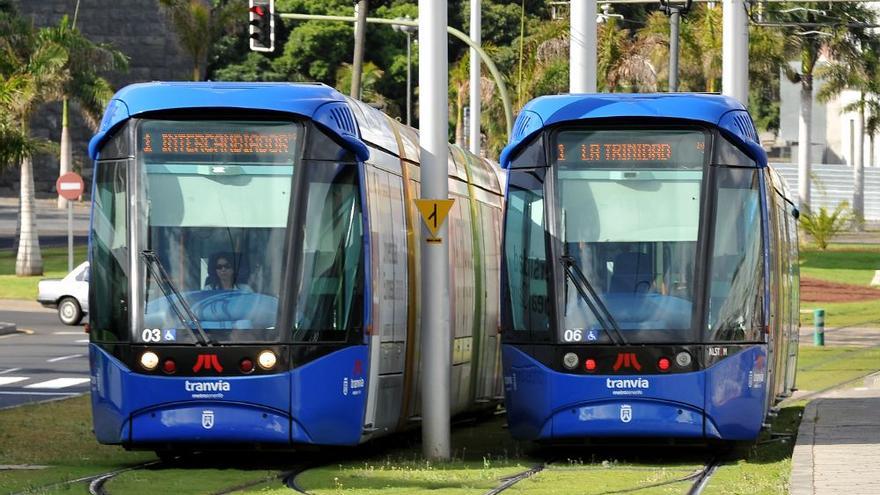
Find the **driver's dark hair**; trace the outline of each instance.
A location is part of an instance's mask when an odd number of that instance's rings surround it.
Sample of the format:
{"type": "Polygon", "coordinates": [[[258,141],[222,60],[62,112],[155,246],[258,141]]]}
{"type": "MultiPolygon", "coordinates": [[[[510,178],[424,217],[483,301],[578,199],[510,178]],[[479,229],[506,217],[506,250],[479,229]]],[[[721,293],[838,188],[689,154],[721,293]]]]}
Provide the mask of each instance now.
{"type": "Polygon", "coordinates": [[[232,265],[233,271],[233,284],[243,284],[247,283],[248,275],[249,270],[247,266],[246,259],[242,253],[224,252],[217,252],[210,255],[208,261],[208,274],[205,281],[204,288],[216,288],[221,285],[216,273],[216,265],[218,260],[222,258],[232,265]]]}

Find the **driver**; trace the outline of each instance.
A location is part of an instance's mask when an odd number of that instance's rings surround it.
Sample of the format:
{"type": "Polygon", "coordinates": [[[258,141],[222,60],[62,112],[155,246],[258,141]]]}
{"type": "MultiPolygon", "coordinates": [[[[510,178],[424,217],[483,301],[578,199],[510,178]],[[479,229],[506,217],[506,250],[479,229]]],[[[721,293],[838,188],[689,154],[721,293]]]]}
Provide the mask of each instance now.
{"type": "Polygon", "coordinates": [[[237,281],[240,265],[233,264],[234,257],[224,253],[220,253],[211,257],[215,261],[210,268],[211,274],[206,281],[205,288],[211,290],[236,290],[248,292],[253,292],[249,285],[237,281]]]}

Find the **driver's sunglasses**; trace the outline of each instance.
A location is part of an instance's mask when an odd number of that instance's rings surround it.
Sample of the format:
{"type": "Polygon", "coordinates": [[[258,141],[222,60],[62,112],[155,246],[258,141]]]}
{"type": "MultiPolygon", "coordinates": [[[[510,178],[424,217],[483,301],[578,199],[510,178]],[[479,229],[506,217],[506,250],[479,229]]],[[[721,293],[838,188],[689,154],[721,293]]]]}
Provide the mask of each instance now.
{"type": "Polygon", "coordinates": [[[230,269],[233,267],[229,264],[217,264],[215,267],[217,270],[230,269]]]}

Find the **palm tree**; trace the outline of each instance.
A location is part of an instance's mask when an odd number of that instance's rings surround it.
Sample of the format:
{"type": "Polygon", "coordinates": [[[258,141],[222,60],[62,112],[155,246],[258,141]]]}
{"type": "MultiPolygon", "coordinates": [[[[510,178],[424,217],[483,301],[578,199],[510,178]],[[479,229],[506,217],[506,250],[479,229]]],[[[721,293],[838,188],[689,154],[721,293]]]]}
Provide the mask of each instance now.
{"type": "Polygon", "coordinates": [[[645,55],[646,51],[642,41],[632,36],[629,30],[620,28],[617,18],[606,13],[606,20],[599,26],[597,36],[597,57],[598,87],[599,91],[608,92],[624,91],[643,92],[652,92],[657,90],[657,73],[649,57],[645,55]]]}
{"type": "Polygon", "coordinates": [[[835,98],[847,89],[859,92],[859,99],[843,108],[844,112],[858,112],[860,132],[853,160],[853,198],[852,205],[854,220],[853,225],[856,230],[862,230],[864,221],[864,144],[867,127],[866,114],[869,99],[876,99],[880,94],[880,59],[877,52],[880,47],[880,39],[873,35],[857,46],[855,51],[844,53],[848,57],[833,61],[828,65],[817,70],[817,75],[823,79],[824,83],[817,95],[818,101],[827,102],[835,98]]]}
{"type": "MultiPolygon", "coordinates": [[[[81,115],[92,130],[96,129],[105,105],[114,93],[109,84],[99,73],[127,69],[128,59],[122,52],[107,44],[96,44],[84,37],[69,20],[65,15],[58,26],[49,30],[49,36],[52,41],[65,48],[68,53],[68,62],[66,68],[68,75],[63,86],[61,149],[59,176],[71,171],[71,155],[68,119],[68,100],[77,102],[81,115]]],[[[58,208],[66,206],[67,201],[59,196],[58,201],[58,208]]]]}
{"type": "Polygon", "coordinates": [[[183,49],[191,58],[193,81],[200,81],[211,50],[217,40],[224,34],[243,24],[241,20],[246,18],[247,10],[246,3],[241,1],[223,1],[213,4],[204,0],[159,0],[160,6],[165,10],[178,37],[178,41],[183,49]]]}
{"type": "Polygon", "coordinates": [[[16,261],[16,276],[40,275],[43,271],[43,266],[36,226],[33,172],[31,158],[39,145],[29,137],[29,120],[38,104],[59,99],[65,76],[64,68],[68,57],[63,47],[52,41],[47,29],[37,30],[16,16],[0,12],[0,32],[5,33],[0,39],[0,76],[3,82],[5,96],[1,108],[7,122],[4,145],[10,147],[0,154],[18,159],[21,172],[21,222],[19,246],[16,261]]]}
{"type": "MultiPolygon", "coordinates": [[[[371,61],[367,61],[363,63],[361,78],[361,101],[392,115],[399,115],[399,108],[388,98],[379,92],[378,87],[380,82],[384,75],[384,71],[371,61]]],[[[345,94],[344,88],[350,88],[352,79],[353,69],[352,64],[342,63],[336,73],[336,89],[345,94]]]]}
{"type": "Polygon", "coordinates": [[[469,52],[465,52],[461,59],[453,65],[449,73],[449,78],[448,82],[450,95],[449,102],[450,107],[449,116],[454,118],[454,142],[460,147],[465,147],[464,124],[464,108],[468,103],[470,82],[469,77],[469,52]]]}
{"type": "MultiPolygon", "coordinates": [[[[706,91],[713,92],[717,90],[721,77],[721,57],[722,53],[720,28],[721,24],[721,5],[712,6],[700,4],[692,9],[681,24],[680,33],[679,79],[681,91],[706,91]]],[[[669,78],[669,21],[664,13],[654,12],[646,18],[645,26],[636,32],[637,52],[653,67],[658,67],[657,76],[660,80],[669,78]]]]}
{"type": "Polygon", "coordinates": [[[866,39],[867,28],[847,26],[847,22],[853,19],[858,19],[867,24],[875,17],[872,11],[859,4],[834,2],[826,5],[824,10],[800,7],[790,7],[773,15],[787,21],[792,25],[784,28],[786,35],[786,46],[789,57],[800,61],[800,66],[796,68],[783,64],[786,76],[790,81],[801,86],[800,97],[798,177],[799,187],[799,209],[805,212],[810,212],[810,183],[812,116],[812,104],[814,80],[814,74],[821,55],[836,60],[855,59],[860,40],[866,39]]]}

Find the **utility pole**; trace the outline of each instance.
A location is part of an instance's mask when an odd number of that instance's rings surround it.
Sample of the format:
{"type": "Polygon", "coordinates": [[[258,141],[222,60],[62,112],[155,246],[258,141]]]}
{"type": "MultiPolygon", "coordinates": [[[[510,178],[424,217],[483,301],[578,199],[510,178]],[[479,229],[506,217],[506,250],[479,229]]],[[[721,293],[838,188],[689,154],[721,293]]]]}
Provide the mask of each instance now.
{"type": "MultiPolygon", "coordinates": [[[[481,140],[480,124],[481,120],[481,75],[480,56],[476,49],[471,48],[469,58],[470,83],[469,108],[469,150],[475,155],[480,156],[481,140]]],[[[481,44],[481,0],[470,0],[470,37],[473,43],[478,46],[481,44]]]]}
{"type": "MultiPolygon", "coordinates": [[[[72,151],[69,130],[69,103],[68,98],[64,97],[62,101],[62,128],[60,144],[59,178],[72,170],[72,151]]],[[[72,23],[70,29],[75,31],[80,4],[80,0],[76,1],[72,23]]],[[[60,209],[67,207],[69,201],[59,194],[57,201],[57,208],[60,209]]]]}
{"type": "MultiPolygon", "coordinates": [[[[412,107],[411,102],[412,89],[411,80],[411,49],[412,35],[417,29],[417,27],[409,24],[398,23],[391,26],[394,31],[401,31],[405,33],[407,41],[406,43],[407,59],[406,86],[406,113],[405,117],[407,126],[411,126],[412,107]]],[[[408,15],[401,18],[396,18],[395,21],[405,21],[410,24],[412,20],[408,15]]]]}
{"type": "MultiPolygon", "coordinates": [[[[447,223],[441,222],[434,242],[428,242],[428,235],[421,235],[421,323],[422,335],[420,347],[422,369],[421,376],[422,397],[421,402],[423,454],[429,460],[449,460],[451,452],[450,418],[451,346],[449,290],[449,243],[447,223]]],[[[421,200],[448,200],[448,146],[447,142],[448,104],[447,6],[447,0],[419,0],[419,77],[421,200]]]]}
{"type": "Polygon", "coordinates": [[[596,0],[570,0],[570,93],[596,93],[597,41],[597,32],[596,28],[597,6],[596,0]]]}
{"type": "Polygon", "coordinates": [[[722,82],[722,93],[737,99],[745,105],[748,105],[748,46],[749,42],[748,21],[743,0],[722,0],[723,12],[722,82]]]}
{"type": "Polygon", "coordinates": [[[661,0],[661,8],[670,19],[670,44],[669,83],[669,92],[677,92],[679,88],[678,74],[680,26],[680,17],[688,12],[692,4],[692,0],[686,0],[685,5],[673,5],[667,0],[661,0]]]}
{"type": "Polygon", "coordinates": [[[368,6],[368,0],[359,0],[355,6],[356,14],[356,21],[354,31],[355,42],[354,49],[354,56],[352,68],[352,75],[350,96],[356,99],[360,99],[361,93],[361,79],[363,64],[366,25],[366,21],[368,6]]]}

